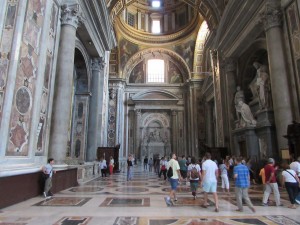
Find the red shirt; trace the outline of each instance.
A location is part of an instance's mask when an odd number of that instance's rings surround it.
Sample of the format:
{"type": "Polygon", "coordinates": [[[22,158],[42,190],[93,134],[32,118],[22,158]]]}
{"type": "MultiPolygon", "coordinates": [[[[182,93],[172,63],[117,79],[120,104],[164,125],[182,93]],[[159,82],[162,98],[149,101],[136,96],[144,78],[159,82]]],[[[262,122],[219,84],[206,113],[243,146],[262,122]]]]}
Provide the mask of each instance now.
{"type": "Polygon", "coordinates": [[[270,180],[270,183],[276,183],[275,169],[273,165],[269,164],[268,164],[264,167],[265,171],[265,175],[266,181],[267,182],[270,180]],[[270,179],[270,177],[273,172],[274,174],[274,175],[271,180],[270,179]]]}

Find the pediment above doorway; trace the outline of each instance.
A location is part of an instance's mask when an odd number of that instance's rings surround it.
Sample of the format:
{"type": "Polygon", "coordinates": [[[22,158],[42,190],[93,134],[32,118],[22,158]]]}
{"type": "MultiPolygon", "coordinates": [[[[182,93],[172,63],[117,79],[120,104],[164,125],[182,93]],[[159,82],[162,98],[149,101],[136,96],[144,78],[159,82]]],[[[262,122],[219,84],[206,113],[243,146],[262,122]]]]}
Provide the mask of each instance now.
{"type": "Polygon", "coordinates": [[[131,99],[132,100],[134,104],[140,103],[144,103],[149,104],[149,103],[154,104],[177,104],[180,99],[175,95],[174,94],[167,91],[157,90],[146,90],[148,91],[140,92],[132,96],[131,99]]]}

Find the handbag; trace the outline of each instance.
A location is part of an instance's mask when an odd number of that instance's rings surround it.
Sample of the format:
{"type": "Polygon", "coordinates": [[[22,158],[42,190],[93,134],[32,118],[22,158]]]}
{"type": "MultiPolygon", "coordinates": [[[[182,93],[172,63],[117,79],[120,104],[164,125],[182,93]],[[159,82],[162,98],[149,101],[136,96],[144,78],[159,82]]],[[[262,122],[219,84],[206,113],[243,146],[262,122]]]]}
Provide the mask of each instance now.
{"type": "Polygon", "coordinates": [[[289,171],[285,170],[287,172],[296,180],[296,184],[297,182],[299,187],[300,187],[300,183],[298,181],[295,176],[292,175],[289,171]]]}

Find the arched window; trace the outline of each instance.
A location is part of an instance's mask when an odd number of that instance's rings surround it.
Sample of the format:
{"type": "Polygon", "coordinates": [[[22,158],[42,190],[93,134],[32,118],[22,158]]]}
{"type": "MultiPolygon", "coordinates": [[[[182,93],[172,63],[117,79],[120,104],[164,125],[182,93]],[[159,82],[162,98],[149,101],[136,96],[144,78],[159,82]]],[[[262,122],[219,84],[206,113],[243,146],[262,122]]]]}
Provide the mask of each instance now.
{"type": "Polygon", "coordinates": [[[147,63],[147,82],[150,83],[163,83],[165,82],[164,75],[165,67],[164,60],[160,59],[149,59],[147,63]]]}

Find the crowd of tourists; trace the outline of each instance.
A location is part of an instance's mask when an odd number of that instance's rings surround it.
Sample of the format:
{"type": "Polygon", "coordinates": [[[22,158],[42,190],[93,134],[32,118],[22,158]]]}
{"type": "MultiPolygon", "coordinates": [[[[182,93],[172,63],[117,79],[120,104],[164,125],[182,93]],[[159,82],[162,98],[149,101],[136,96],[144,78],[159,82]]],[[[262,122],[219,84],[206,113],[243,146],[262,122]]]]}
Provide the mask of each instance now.
{"type": "Polygon", "coordinates": [[[248,195],[249,186],[259,183],[263,184],[263,189],[262,206],[276,205],[277,206],[283,206],[280,199],[279,187],[285,188],[289,197],[290,203],[287,207],[295,210],[300,202],[299,183],[300,171],[300,156],[290,164],[284,161],[277,164],[273,158],[269,158],[259,163],[252,160],[241,157],[227,156],[223,159],[212,159],[211,153],[207,152],[203,157],[197,161],[195,157],[182,155],[178,158],[174,152],[169,158],[165,157],[157,158],[148,160],[145,156],[144,163],[144,170],[152,171],[152,168],[159,178],[170,182],[171,188],[169,195],[165,198],[167,205],[172,206],[177,200],[176,190],[179,184],[189,184],[193,199],[197,199],[197,189],[201,187],[204,194],[204,199],[202,207],[206,208],[209,206],[208,199],[208,194],[212,193],[215,205],[214,211],[219,213],[218,192],[217,194],[218,181],[220,181],[222,191],[230,196],[230,180],[233,180],[234,191],[237,207],[236,211],[243,212],[243,200],[252,212],[256,211],[248,195]],[[272,193],[274,202],[269,198],[272,193]]]}

